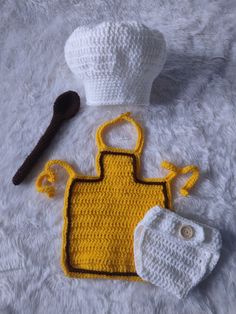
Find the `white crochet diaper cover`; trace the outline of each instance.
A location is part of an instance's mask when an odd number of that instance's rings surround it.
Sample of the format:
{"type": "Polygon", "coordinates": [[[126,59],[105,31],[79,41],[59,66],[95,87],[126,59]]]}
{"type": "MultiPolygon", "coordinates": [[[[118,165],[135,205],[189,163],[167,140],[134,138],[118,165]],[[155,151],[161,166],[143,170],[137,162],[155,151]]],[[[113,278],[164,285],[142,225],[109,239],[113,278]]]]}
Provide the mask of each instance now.
{"type": "Polygon", "coordinates": [[[136,271],[141,278],[165,289],[180,298],[184,297],[195,286],[213,270],[220,256],[221,238],[219,231],[213,228],[182,217],[171,211],[156,206],[149,211],[136,227],[134,235],[134,250],[136,271]]]}

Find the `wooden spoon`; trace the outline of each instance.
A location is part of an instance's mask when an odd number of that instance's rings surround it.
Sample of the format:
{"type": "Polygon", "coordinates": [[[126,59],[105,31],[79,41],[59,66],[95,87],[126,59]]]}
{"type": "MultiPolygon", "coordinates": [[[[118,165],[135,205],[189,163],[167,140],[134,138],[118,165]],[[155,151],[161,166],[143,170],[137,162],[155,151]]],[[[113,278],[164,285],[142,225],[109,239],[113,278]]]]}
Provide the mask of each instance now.
{"type": "Polygon", "coordinates": [[[21,167],[17,171],[12,180],[14,185],[19,185],[26,177],[30,172],[38,160],[49,145],[52,140],[63,123],[65,121],[74,117],[79,110],[80,106],[80,97],[76,92],[72,91],[67,91],[59,96],[56,100],[54,104],[53,111],[53,116],[51,121],[43,136],[42,136],[37,144],[29,156],[25,160],[21,167]]]}

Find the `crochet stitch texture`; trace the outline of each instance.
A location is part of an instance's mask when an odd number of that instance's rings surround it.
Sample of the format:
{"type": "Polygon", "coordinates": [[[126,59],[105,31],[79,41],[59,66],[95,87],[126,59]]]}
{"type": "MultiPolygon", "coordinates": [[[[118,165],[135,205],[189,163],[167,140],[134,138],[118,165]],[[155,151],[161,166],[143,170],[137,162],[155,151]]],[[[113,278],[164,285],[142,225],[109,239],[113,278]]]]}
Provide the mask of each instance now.
{"type": "MultiPolygon", "coordinates": [[[[163,166],[171,171],[163,178],[155,178],[147,179],[141,178],[139,173],[140,165],[140,157],[143,146],[143,132],[140,125],[126,113],[113,120],[107,122],[98,128],[96,138],[99,151],[97,157],[97,176],[85,176],[75,173],[71,166],[62,161],[54,160],[50,161],[46,164],[45,169],[38,177],[36,185],[39,192],[46,192],[51,198],[54,194],[55,190],[53,185],[48,185],[43,181],[55,182],[56,178],[52,168],[54,164],[60,165],[66,169],[69,175],[69,179],[66,188],[64,204],[64,221],[62,255],[62,264],[65,274],[71,277],[92,278],[105,278],[135,280],[141,280],[136,274],[133,251],[133,234],[135,227],[144,216],[150,207],[157,205],[171,209],[171,181],[181,171],[168,162],[164,162],[163,166]],[[103,140],[103,132],[109,125],[125,120],[135,125],[138,135],[137,144],[134,150],[121,149],[107,146],[103,140]]],[[[194,185],[199,175],[198,169],[194,166],[188,166],[188,172],[192,173],[185,186],[185,192],[194,185]]]]}
{"type": "Polygon", "coordinates": [[[136,269],[139,276],[145,280],[165,289],[179,298],[186,296],[190,290],[195,286],[212,271],[218,261],[220,255],[221,241],[221,236],[218,230],[182,217],[159,206],[156,206],[147,212],[144,218],[136,227],[134,235],[134,252],[136,269]]]}
{"type": "Polygon", "coordinates": [[[163,35],[158,31],[149,29],[147,26],[137,22],[104,22],[94,27],[77,27],[68,39],[65,45],[65,58],[69,67],[78,79],[83,81],[88,105],[139,105],[148,104],[152,85],[154,78],[158,76],[164,64],[166,56],[166,45],[163,35]]]}

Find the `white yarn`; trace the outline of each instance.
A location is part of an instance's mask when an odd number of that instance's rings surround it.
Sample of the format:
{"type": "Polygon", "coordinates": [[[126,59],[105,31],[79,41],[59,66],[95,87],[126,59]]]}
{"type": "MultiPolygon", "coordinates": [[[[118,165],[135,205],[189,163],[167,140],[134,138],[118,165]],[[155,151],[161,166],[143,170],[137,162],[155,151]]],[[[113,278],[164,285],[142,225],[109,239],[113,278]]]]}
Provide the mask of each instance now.
{"type": "Polygon", "coordinates": [[[211,272],[215,266],[220,256],[221,238],[219,231],[213,228],[182,217],[170,211],[157,206],[148,211],[148,212],[140,223],[136,227],[134,235],[134,250],[136,270],[138,274],[141,278],[154,284],[181,298],[187,295],[189,291],[211,272]],[[188,225],[193,232],[192,238],[186,239],[181,234],[181,230],[188,225]]]}
{"type": "Polygon", "coordinates": [[[158,31],[151,30],[146,26],[137,22],[104,22],[94,27],[78,27],[71,35],[68,39],[65,45],[65,58],[68,65],[77,78],[83,81],[87,100],[87,105],[125,105],[129,104],[136,105],[148,104],[152,85],[154,78],[158,76],[163,67],[166,56],[166,45],[163,35],[158,31]]]}

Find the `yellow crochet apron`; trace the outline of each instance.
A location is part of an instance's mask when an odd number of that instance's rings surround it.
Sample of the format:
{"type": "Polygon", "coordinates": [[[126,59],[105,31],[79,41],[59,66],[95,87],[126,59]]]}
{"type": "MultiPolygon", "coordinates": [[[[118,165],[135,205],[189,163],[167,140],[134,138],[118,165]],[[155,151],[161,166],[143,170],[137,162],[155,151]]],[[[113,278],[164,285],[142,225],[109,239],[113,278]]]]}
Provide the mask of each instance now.
{"type": "Polygon", "coordinates": [[[56,179],[52,166],[56,164],[65,168],[69,175],[65,193],[64,206],[64,220],[62,254],[62,266],[66,276],[85,278],[102,278],[136,280],[141,280],[136,273],[133,252],[133,235],[135,227],[149,209],[156,205],[171,209],[171,181],[178,174],[183,174],[191,172],[191,176],[183,187],[180,192],[186,196],[189,190],[197,181],[199,174],[197,167],[189,166],[179,169],[165,160],[161,165],[170,171],[164,178],[142,178],[139,173],[140,165],[140,157],[143,146],[143,132],[141,127],[134,119],[130,117],[130,113],[126,113],[113,120],[107,122],[98,128],[96,136],[98,151],[96,162],[97,176],[86,176],[77,174],[68,163],[58,160],[52,160],[47,163],[44,170],[37,179],[36,186],[38,191],[47,193],[49,197],[54,196],[55,190],[52,184],[56,179]],[[121,149],[107,146],[103,140],[103,133],[105,128],[122,120],[126,120],[134,125],[138,134],[137,144],[134,150],[121,149]]]}

